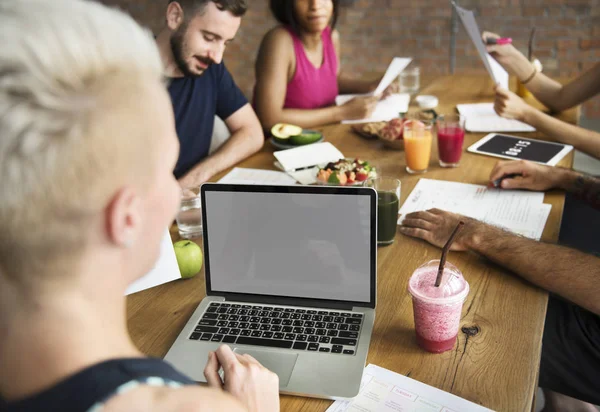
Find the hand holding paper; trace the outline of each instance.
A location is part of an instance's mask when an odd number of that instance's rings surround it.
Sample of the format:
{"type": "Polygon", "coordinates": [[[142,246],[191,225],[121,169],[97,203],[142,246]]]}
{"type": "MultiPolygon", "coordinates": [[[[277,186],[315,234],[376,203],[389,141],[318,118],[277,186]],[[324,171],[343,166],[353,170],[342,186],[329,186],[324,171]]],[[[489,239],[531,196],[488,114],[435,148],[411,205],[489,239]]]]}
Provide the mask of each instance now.
{"type": "Polygon", "coordinates": [[[382,94],[408,65],[409,65],[412,60],[411,58],[403,58],[395,57],[390,64],[387,69],[379,84],[373,93],[374,95],[378,96],[382,94]]]}
{"type": "Polygon", "coordinates": [[[371,117],[372,113],[376,110],[379,100],[378,96],[366,95],[344,95],[343,103],[338,103],[338,105],[343,106],[345,116],[345,120],[357,120],[371,117]]]}
{"type": "Polygon", "coordinates": [[[336,99],[336,105],[341,106],[347,104],[356,104],[357,108],[357,113],[362,110],[363,116],[349,116],[341,122],[344,124],[373,122],[380,121],[388,121],[397,117],[399,113],[408,111],[408,106],[410,99],[409,94],[392,94],[378,101],[377,100],[408,65],[413,60],[410,58],[400,58],[396,57],[392,61],[374,92],[369,94],[359,95],[354,94],[340,95],[336,99]],[[366,105],[361,109],[359,103],[374,103],[368,106],[368,110],[366,105]],[[370,99],[377,96],[377,99],[372,101],[370,99]],[[353,99],[358,100],[354,103],[351,103],[353,99]]]}
{"type": "Polygon", "coordinates": [[[464,27],[476,48],[485,67],[495,84],[499,84],[508,90],[508,74],[488,53],[485,45],[480,35],[480,31],[472,11],[459,7],[456,3],[452,2],[455,9],[462,22],[464,27]]]}

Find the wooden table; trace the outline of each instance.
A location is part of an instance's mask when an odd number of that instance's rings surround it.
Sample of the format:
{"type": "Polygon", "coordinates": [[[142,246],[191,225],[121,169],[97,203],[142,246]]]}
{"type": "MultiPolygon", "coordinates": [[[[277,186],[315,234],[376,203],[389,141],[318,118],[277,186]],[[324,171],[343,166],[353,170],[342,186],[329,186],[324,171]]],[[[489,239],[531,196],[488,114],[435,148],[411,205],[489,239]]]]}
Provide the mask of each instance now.
{"type": "MultiPolygon", "coordinates": [[[[418,265],[440,256],[440,250],[421,241],[406,237],[398,233],[394,245],[378,249],[378,303],[376,320],[367,362],[392,370],[495,410],[510,411],[531,411],[536,387],[547,298],[547,293],[474,254],[452,252],[448,259],[461,269],[470,284],[471,291],[465,304],[456,349],[442,354],[430,354],[418,348],[415,339],[412,304],[406,289],[409,276],[418,265]]],[[[201,274],[192,279],[174,282],[129,296],[127,310],[128,324],[133,341],[145,354],[162,358],[198,304],[205,295],[204,278],[201,274]]],[[[485,185],[496,159],[464,152],[460,168],[444,170],[438,166],[437,146],[433,150],[429,173],[413,177],[405,172],[405,152],[386,150],[379,141],[367,141],[352,133],[346,125],[323,127],[325,137],[349,157],[359,157],[376,162],[385,175],[397,176],[402,182],[402,203],[421,177],[485,185]]],[[[421,93],[437,95],[440,100],[439,113],[451,113],[458,103],[492,101],[492,84],[487,76],[449,76],[434,79],[421,93]]],[[[545,195],[545,202],[553,205],[543,236],[544,241],[557,242],[565,195],[559,192],[551,192],[545,195]]],[[[288,396],[281,396],[282,411],[325,411],[331,401],[288,396]]],[[[267,142],[262,150],[238,166],[273,170],[273,147],[267,142]]],[[[484,134],[467,134],[465,148],[479,139],[484,134]]],[[[571,167],[573,158],[572,153],[561,162],[562,166],[571,167]]],[[[578,113],[574,111],[562,115],[566,120],[574,121],[578,113]]],[[[171,234],[177,238],[177,230],[173,228],[171,234]]],[[[532,133],[527,137],[539,137],[532,133]]]]}

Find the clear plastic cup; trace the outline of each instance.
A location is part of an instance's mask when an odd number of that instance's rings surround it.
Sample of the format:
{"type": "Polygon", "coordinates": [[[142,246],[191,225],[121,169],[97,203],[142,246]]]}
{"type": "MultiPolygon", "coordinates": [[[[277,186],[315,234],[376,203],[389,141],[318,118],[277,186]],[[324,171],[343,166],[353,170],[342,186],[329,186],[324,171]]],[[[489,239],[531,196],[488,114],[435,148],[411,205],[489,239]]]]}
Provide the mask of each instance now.
{"type": "Polygon", "coordinates": [[[400,85],[400,93],[407,93],[413,95],[419,92],[420,84],[420,68],[416,66],[411,67],[407,67],[404,71],[400,73],[399,77],[400,85]]]}
{"type": "Polygon", "coordinates": [[[176,217],[180,237],[184,239],[190,239],[202,236],[202,215],[201,204],[200,187],[196,186],[182,189],[180,209],[176,217]]]}
{"type": "Polygon", "coordinates": [[[440,353],[453,349],[457,338],[461,316],[463,304],[469,292],[469,285],[458,268],[446,261],[440,287],[435,287],[435,281],[437,276],[440,260],[433,260],[416,269],[409,280],[408,290],[413,299],[414,318],[417,341],[420,347],[429,352],[440,353]]]}

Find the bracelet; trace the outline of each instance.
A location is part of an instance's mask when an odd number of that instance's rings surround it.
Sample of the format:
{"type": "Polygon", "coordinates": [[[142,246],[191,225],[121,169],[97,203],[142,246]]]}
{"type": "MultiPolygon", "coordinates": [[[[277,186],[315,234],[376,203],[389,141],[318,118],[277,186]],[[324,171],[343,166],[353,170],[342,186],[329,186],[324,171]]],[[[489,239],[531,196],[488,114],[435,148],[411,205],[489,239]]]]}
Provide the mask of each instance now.
{"type": "Polygon", "coordinates": [[[530,82],[535,76],[538,72],[537,68],[534,65],[533,70],[532,74],[526,79],[527,80],[521,81],[522,86],[530,82]]]}

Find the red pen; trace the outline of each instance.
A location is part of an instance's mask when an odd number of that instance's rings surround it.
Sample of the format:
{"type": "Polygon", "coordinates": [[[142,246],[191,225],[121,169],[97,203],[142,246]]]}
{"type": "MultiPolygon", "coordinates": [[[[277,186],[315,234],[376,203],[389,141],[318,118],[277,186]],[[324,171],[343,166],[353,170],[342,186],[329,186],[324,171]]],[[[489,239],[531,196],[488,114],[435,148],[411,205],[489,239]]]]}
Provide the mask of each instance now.
{"type": "Polygon", "coordinates": [[[488,45],[505,45],[512,44],[512,38],[487,38],[486,43],[488,45]]]}

